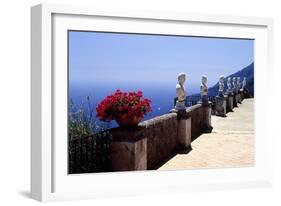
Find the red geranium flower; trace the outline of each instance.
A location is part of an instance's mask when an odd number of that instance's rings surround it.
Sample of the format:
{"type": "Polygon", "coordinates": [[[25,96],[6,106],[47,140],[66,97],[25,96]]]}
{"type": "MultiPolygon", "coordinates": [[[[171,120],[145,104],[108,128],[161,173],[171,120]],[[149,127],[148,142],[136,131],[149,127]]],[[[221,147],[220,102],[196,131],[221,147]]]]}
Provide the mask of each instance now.
{"type": "Polygon", "coordinates": [[[151,106],[151,100],[147,99],[148,98],[143,98],[143,94],[142,91],[134,92],[123,92],[120,90],[115,90],[117,91],[113,94],[108,96],[103,100],[100,103],[96,108],[97,116],[100,120],[104,121],[108,121],[115,120],[117,116],[124,115],[128,117],[128,118],[134,116],[143,118],[146,114],[152,111],[151,106]]]}

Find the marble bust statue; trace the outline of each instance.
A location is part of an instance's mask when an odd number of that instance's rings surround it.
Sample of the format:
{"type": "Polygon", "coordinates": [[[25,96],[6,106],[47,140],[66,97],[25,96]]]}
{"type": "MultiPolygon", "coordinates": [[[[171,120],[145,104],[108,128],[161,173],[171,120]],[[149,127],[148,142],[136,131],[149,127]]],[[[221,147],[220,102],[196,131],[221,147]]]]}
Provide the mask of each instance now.
{"type": "Polygon", "coordinates": [[[241,84],[240,77],[237,77],[237,90],[240,90],[242,85],[241,84]]]}
{"type": "Polygon", "coordinates": [[[242,85],[242,89],[245,89],[246,87],[247,82],[246,81],[246,77],[244,77],[243,80],[242,85]]]}
{"type": "Polygon", "coordinates": [[[225,106],[224,101],[225,103],[224,98],[224,77],[222,74],[219,78],[218,86],[219,86],[218,90],[218,94],[215,98],[215,112],[217,116],[221,116],[225,117],[225,109],[224,104],[225,106]]]}
{"type": "Polygon", "coordinates": [[[232,82],[233,92],[237,92],[236,78],[237,77],[233,77],[232,80],[232,82]]]}
{"type": "Polygon", "coordinates": [[[230,93],[232,91],[231,78],[232,77],[228,77],[227,82],[227,92],[230,93]]]}
{"type": "Polygon", "coordinates": [[[186,80],[186,74],[184,73],[179,73],[178,76],[178,84],[176,86],[177,99],[175,107],[176,110],[184,110],[186,109],[185,104],[186,95],[185,88],[184,84],[186,80]]]}
{"type": "Polygon", "coordinates": [[[223,96],[224,90],[224,77],[222,74],[219,79],[219,96],[223,96]]]}
{"type": "Polygon", "coordinates": [[[201,99],[202,103],[207,103],[208,101],[208,93],[207,80],[207,76],[203,75],[201,79],[200,91],[201,99]]]}

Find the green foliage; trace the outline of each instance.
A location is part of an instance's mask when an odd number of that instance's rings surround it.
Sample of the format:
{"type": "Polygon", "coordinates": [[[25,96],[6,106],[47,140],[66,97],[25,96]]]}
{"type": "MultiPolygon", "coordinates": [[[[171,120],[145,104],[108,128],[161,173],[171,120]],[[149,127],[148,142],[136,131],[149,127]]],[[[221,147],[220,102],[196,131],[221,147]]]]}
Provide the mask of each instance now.
{"type": "Polygon", "coordinates": [[[103,131],[107,129],[108,125],[104,123],[103,124],[97,120],[94,114],[94,109],[95,109],[91,101],[91,97],[87,95],[86,102],[82,101],[79,105],[76,105],[74,101],[70,98],[70,102],[68,114],[68,136],[72,139],[78,138],[84,136],[95,134],[103,131]]]}

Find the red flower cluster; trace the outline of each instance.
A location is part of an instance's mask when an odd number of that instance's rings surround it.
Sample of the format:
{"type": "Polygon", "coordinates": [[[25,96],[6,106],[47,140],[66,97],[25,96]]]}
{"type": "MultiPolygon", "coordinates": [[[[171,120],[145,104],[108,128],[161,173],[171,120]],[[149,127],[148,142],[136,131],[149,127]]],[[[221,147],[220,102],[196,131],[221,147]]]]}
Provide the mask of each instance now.
{"type": "Polygon", "coordinates": [[[97,106],[96,110],[98,118],[103,121],[109,121],[114,120],[119,116],[124,115],[129,118],[136,116],[135,117],[143,118],[147,113],[152,111],[150,104],[151,102],[149,99],[143,98],[143,94],[141,91],[135,92],[123,92],[119,90],[115,90],[117,91],[113,94],[108,96],[97,106]]]}

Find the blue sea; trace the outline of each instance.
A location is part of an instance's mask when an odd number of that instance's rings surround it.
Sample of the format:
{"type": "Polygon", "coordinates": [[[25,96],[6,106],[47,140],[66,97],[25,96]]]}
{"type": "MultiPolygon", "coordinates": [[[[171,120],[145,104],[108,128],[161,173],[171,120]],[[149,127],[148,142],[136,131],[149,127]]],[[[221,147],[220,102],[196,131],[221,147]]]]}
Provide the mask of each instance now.
{"type": "MultiPolygon", "coordinates": [[[[174,98],[176,97],[175,84],[164,84],[160,85],[154,84],[123,84],[125,83],[117,84],[106,84],[88,83],[80,84],[70,84],[69,91],[69,100],[71,99],[77,105],[81,105],[84,101],[84,106],[82,107],[87,107],[87,96],[90,96],[91,100],[92,107],[94,107],[94,114],[96,116],[95,109],[100,102],[108,95],[113,94],[117,89],[128,92],[142,90],[144,98],[147,98],[151,100],[152,111],[144,117],[144,120],[150,119],[154,117],[168,113],[174,106],[174,98]]],[[[192,85],[187,87],[187,96],[199,92],[199,87],[197,87],[192,85]]],[[[116,127],[117,125],[114,120],[109,127],[116,127]]]]}

